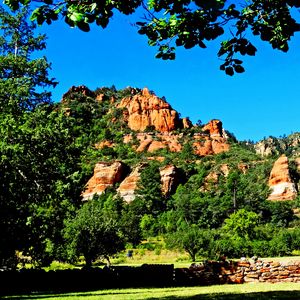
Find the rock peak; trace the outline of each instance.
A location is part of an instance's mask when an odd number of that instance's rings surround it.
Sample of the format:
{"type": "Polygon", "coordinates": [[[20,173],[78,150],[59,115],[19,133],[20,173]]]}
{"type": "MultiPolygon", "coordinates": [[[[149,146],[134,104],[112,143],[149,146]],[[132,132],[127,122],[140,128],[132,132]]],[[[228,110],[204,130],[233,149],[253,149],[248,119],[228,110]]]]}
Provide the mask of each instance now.
{"type": "Polygon", "coordinates": [[[220,120],[216,119],[213,119],[202,128],[203,132],[207,132],[212,137],[222,137],[223,135],[223,131],[222,122],[220,120]]]}
{"type": "Polygon", "coordinates": [[[151,94],[148,88],[146,87],[144,87],[142,91],[142,96],[148,97],[152,95],[151,94]]]}
{"type": "Polygon", "coordinates": [[[178,113],[164,100],[149,92],[148,88],[144,88],[141,94],[137,94],[133,96],[123,98],[117,107],[121,108],[125,108],[124,116],[127,123],[130,129],[136,131],[143,131],[148,128],[152,128],[160,132],[169,132],[175,130],[181,126],[180,121],[178,113]]]}

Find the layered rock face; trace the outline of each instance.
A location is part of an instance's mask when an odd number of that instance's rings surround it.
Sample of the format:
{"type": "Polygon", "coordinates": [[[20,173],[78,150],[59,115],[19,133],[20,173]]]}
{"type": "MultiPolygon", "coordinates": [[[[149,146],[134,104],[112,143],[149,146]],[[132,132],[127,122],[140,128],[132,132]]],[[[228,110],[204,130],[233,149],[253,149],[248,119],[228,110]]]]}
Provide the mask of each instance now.
{"type": "Polygon", "coordinates": [[[297,158],[300,154],[300,147],[299,149],[300,141],[300,133],[294,133],[290,135],[282,138],[270,137],[261,141],[260,141],[254,145],[254,149],[256,150],[256,153],[262,155],[260,156],[278,155],[282,153],[283,153],[289,149],[289,151],[292,155],[292,157],[297,158]]]}
{"type": "Polygon", "coordinates": [[[228,151],[230,147],[226,140],[227,139],[221,138],[215,139],[211,139],[208,137],[202,138],[204,137],[197,137],[196,135],[195,140],[196,140],[193,144],[193,145],[195,149],[195,154],[199,155],[200,156],[204,156],[216,154],[228,151]]]}
{"type": "Polygon", "coordinates": [[[122,99],[118,107],[126,109],[124,113],[125,121],[127,121],[128,126],[131,130],[138,131],[144,131],[147,127],[154,126],[155,130],[162,132],[169,132],[178,128],[179,124],[179,117],[177,112],[171,108],[171,106],[165,101],[150,93],[148,89],[144,88],[141,93],[133,96],[122,99]]]}
{"type": "Polygon", "coordinates": [[[169,165],[160,170],[161,181],[162,185],[162,193],[165,195],[169,195],[175,191],[179,183],[178,169],[174,166],[173,165],[169,165]]]}
{"type": "Polygon", "coordinates": [[[135,198],[136,196],[135,192],[137,188],[137,184],[140,178],[140,174],[142,169],[145,165],[138,165],[129,175],[129,176],[124,179],[121,183],[117,191],[124,201],[128,203],[132,202],[135,198]]]}
{"type": "Polygon", "coordinates": [[[271,190],[271,194],[269,195],[268,200],[278,200],[276,201],[292,200],[296,198],[297,194],[295,185],[292,181],[290,176],[288,162],[288,158],[283,154],[274,164],[269,179],[269,185],[271,190]]]}
{"type": "MultiPolygon", "coordinates": [[[[86,186],[86,190],[82,194],[83,200],[88,200],[92,198],[96,194],[101,194],[109,187],[113,186],[117,183],[121,183],[120,184],[117,191],[124,201],[128,203],[132,202],[136,196],[136,192],[140,178],[141,172],[146,165],[142,163],[136,166],[127,177],[127,167],[121,162],[117,161],[113,163],[97,163],[95,167],[93,176],[91,177],[86,186]]],[[[179,183],[179,173],[177,168],[172,165],[168,165],[160,170],[161,181],[162,185],[162,193],[165,195],[169,195],[176,190],[179,183]]]]}
{"type": "Polygon", "coordinates": [[[124,177],[124,175],[126,168],[123,163],[119,161],[116,161],[112,163],[101,162],[97,163],[94,169],[94,174],[87,183],[85,191],[82,194],[83,200],[87,200],[92,198],[96,194],[102,194],[107,188],[112,186],[122,181],[124,177]]]}

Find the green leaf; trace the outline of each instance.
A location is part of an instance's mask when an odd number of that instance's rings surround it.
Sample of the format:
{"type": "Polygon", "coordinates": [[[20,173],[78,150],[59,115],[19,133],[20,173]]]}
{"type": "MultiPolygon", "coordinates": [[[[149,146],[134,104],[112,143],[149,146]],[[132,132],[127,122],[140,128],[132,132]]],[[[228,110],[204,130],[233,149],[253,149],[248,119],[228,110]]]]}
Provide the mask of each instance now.
{"type": "Polygon", "coordinates": [[[233,76],[234,75],[234,71],[232,67],[230,66],[225,69],[225,73],[230,76],[233,76]]]}
{"type": "Polygon", "coordinates": [[[241,73],[245,72],[245,68],[244,70],[243,66],[239,65],[235,65],[234,67],[234,71],[237,73],[241,73]]]}
{"type": "Polygon", "coordinates": [[[90,11],[93,12],[97,7],[97,3],[92,3],[90,7],[90,11]]]}
{"type": "Polygon", "coordinates": [[[82,13],[74,12],[68,17],[72,20],[72,21],[76,23],[81,21],[82,20],[83,20],[84,15],[82,13]]]}
{"type": "Polygon", "coordinates": [[[83,22],[80,22],[76,23],[76,24],[80,30],[85,31],[83,32],[88,32],[90,31],[90,27],[88,23],[83,22]]]}

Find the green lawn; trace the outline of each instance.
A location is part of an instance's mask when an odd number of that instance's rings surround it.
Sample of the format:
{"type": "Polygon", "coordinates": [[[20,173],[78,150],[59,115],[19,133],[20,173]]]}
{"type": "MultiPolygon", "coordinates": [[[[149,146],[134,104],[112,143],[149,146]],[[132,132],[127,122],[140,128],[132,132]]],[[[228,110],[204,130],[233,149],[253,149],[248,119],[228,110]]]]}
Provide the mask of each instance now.
{"type": "Polygon", "coordinates": [[[116,300],[131,300],[144,299],[148,300],[152,299],[173,300],[182,299],[187,300],[202,299],[206,300],[217,299],[231,300],[238,299],[267,299],[300,299],[300,284],[292,283],[269,284],[263,283],[257,284],[231,285],[223,285],[204,287],[165,288],[156,288],[150,289],[146,288],[130,289],[120,289],[104,290],[87,292],[58,294],[36,294],[20,296],[12,296],[2,298],[4,299],[17,299],[22,300],[29,299],[72,300],[94,300],[99,299],[107,300],[111,299],[116,300]]]}

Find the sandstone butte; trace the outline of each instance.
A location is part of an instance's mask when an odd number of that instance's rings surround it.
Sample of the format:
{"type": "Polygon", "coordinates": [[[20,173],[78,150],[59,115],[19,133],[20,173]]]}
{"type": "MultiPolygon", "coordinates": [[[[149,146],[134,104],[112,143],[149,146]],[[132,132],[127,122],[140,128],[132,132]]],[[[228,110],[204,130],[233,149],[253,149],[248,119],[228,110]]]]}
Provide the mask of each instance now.
{"type": "Polygon", "coordinates": [[[132,96],[123,98],[117,107],[122,108],[126,108],[124,116],[129,128],[135,131],[144,131],[147,127],[152,126],[159,132],[169,132],[179,127],[180,121],[178,113],[174,110],[171,107],[167,102],[153,94],[151,94],[147,88],[143,88],[142,93],[132,96]]]}
{"type": "MultiPolygon", "coordinates": [[[[116,183],[120,183],[117,191],[122,198],[128,203],[132,202],[135,199],[136,195],[135,193],[138,186],[138,182],[140,178],[140,174],[142,170],[145,166],[145,164],[139,164],[133,169],[129,175],[126,168],[124,164],[118,161],[111,163],[99,163],[95,166],[93,175],[88,182],[85,190],[82,194],[83,200],[87,200],[92,199],[95,194],[101,195],[108,187],[113,187],[116,183]]],[[[168,165],[160,170],[161,181],[162,187],[162,192],[165,196],[175,191],[179,183],[178,169],[172,165],[168,165]]]]}
{"type": "Polygon", "coordinates": [[[292,181],[289,172],[288,159],[285,155],[281,155],[275,162],[271,171],[269,179],[269,185],[271,192],[267,200],[281,201],[288,200],[292,200],[296,198],[297,194],[295,185],[292,181]]]}

